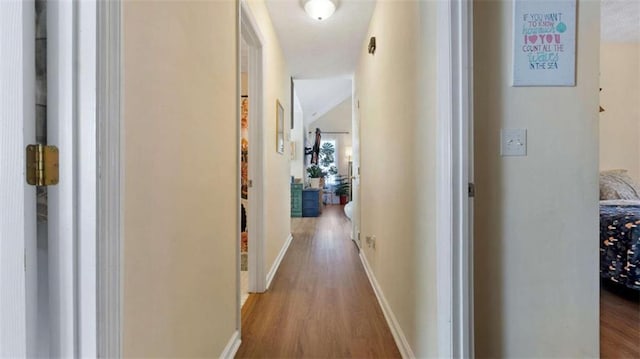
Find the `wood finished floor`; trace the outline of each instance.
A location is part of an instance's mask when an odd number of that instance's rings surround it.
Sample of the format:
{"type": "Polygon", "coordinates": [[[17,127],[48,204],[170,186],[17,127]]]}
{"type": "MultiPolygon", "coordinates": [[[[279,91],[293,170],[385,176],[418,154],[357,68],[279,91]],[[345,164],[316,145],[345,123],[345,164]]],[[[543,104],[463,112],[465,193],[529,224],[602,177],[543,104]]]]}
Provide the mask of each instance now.
{"type": "Polygon", "coordinates": [[[600,340],[601,358],[640,358],[640,295],[638,292],[619,287],[603,282],[601,291],[600,304],[600,340]]]}
{"type": "Polygon", "coordinates": [[[356,247],[349,237],[349,223],[342,210],[342,206],[326,206],[320,218],[292,218],[293,240],[272,283],[271,289],[263,294],[251,294],[242,309],[242,343],[237,353],[236,358],[400,358],[400,354],[360,261],[356,247]]]}

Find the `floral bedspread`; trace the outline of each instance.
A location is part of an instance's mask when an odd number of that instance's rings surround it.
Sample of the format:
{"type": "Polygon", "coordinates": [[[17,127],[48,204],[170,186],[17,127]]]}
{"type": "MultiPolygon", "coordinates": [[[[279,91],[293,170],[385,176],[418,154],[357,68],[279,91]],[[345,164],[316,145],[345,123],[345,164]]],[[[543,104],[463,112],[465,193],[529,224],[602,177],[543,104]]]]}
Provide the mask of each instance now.
{"type": "Polygon", "coordinates": [[[600,273],[602,277],[636,290],[640,290],[640,204],[628,205],[621,205],[601,204],[600,209],[600,273]]]}

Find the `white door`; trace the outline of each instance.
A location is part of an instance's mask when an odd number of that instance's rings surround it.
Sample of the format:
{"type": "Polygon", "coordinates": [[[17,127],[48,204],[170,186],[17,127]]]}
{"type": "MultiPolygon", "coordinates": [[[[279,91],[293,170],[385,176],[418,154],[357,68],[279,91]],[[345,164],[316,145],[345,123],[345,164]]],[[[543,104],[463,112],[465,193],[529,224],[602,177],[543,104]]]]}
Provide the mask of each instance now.
{"type": "Polygon", "coordinates": [[[352,221],[352,238],[356,243],[359,248],[361,248],[360,233],[361,218],[360,217],[360,101],[359,97],[355,92],[355,84],[353,84],[354,91],[353,92],[352,117],[352,175],[352,200],[353,204],[352,221]]]}
{"type": "Polygon", "coordinates": [[[60,180],[58,185],[49,187],[48,246],[48,296],[38,308],[37,248],[36,243],[36,188],[27,184],[25,177],[25,154],[27,145],[36,143],[35,114],[35,1],[0,0],[0,358],[35,357],[39,348],[46,348],[51,357],[95,357],[97,332],[96,317],[96,37],[96,1],[55,1],[47,4],[48,49],[47,53],[48,81],[48,144],[57,146],[60,154],[60,180]],[[44,325],[49,337],[38,337],[37,327],[44,325]],[[49,321],[38,321],[43,312],[48,313],[49,321]]]}
{"type": "Polygon", "coordinates": [[[36,306],[36,189],[25,182],[25,156],[26,146],[35,142],[35,11],[34,2],[10,1],[0,1],[0,357],[34,357],[37,324],[35,319],[36,306]]]}

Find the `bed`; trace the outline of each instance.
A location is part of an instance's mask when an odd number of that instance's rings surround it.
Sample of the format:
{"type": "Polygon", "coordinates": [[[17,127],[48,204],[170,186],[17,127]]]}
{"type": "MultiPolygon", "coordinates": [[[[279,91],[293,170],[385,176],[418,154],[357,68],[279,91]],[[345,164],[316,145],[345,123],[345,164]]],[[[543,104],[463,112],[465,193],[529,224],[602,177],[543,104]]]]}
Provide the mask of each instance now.
{"type": "Polygon", "coordinates": [[[640,291],[640,201],[601,201],[600,210],[600,269],[601,277],[633,289],[640,291]]]}
{"type": "Polygon", "coordinates": [[[640,291],[640,189],[624,170],[602,172],[600,176],[600,270],[601,278],[620,284],[632,289],[640,291]]]}

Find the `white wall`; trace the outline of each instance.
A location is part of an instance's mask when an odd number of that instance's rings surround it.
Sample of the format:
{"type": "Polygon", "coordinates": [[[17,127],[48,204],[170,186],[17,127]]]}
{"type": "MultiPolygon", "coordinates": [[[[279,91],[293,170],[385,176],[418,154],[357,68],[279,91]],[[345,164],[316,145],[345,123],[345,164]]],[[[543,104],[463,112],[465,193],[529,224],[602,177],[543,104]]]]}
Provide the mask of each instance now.
{"type": "Polygon", "coordinates": [[[577,87],[511,87],[513,1],[474,1],[475,59],[475,163],[477,191],[475,202],[475,321],[476,357],[498,358],[574,358],[599,357],[598,138],[598,90],[600,22],[599,1],[578,0],[577,87]],[[528,128],[528,155],[524,157],[500,158],[500,128],[528,128]]]}
{"type": "Polygon", "coordinates": [[[600,47],[600,87],[604,90],[600,91],[600,104],[606,110],[600,114],[600,169],[604,170],[617,169],[628,169],[629,173],[636,181],[640,181],[640,108],[639,104],[640,94],[640,43],[602,43],[600,47]]]}
{"type": "Polygon", "coordinates": [[[336,151],[335,156],[338,166],[339,174],[348,175],[348,164],[349,160],[345,155],[345,147],[352,147],[352,97],[350,96],[345,100],[309,125],[310,130],[313,132],[312,136],[315,142],[315,129],[320,128],[322,132],[322,140],[336,140],[336,151]],[[347,134],[331,134],[326,132],[347,132],[347,134]]]}
{"type": "Polygon", "coordinates": [[[263,45],[264,99],[263,149],[265,162],[265,206],[268,210],[265,215],[266,235],[265,239],[266,271],[268,272],[288,237],[290,233],[290,154],[289,134],[291,120],[290,87],[290,74],[274,29],[265,5],[264,0],[248,0],[249,7],[255,18],[264,41],[263,45]],[[284,154],[276,153],[276,100],[280,101],[284,109],[285,139],[284,154]]]}
{"type": "Polygon", "coordinates": [[[434,46],[436,42],[436,2],[398,1],[379,1],[376,5],[366,40],[361,47],[361,56],[355,76],[354,104],[360,103],[359,112],[356,108],[356,145],[359,136],[359,159],[356,152],[356,162],[361,167],[360,190],[361,237],[364,253],[414,354],[418,357],[434,357],[438,354],[436,322],[437,315],[436,298],[435,193],[436,175],[435,171],[436,121],[435,101],[436,69],[434,46]],[[367,54],[367,46],[370,36],[376,36],[377,48],[375,55],[367,54]],[[365,237],[372,235],[377,237],[376,249],[365,246],[365,237]]]}
{"type": "Polygon", "coordinates": [[[193,1],[171,2],[123,2],[124,80],[124,128],[125,162],[124,177],[124,253],[123,335],[124,357],[218,357],[236,329],[237,291],[236,281],[238,229],[237,187],[239,182],[237,117],[238,113],[237,87],[236,4],[230,1],[218,2],[193,1]]]}
{"type": "Polygon", "coordinates": [[[350,132],[352,127],[351,121],[352,117],[351,108],[352,110],[352,97],[350,96],[317,119],[310,123],[309,127],[313,132],[316,128],[320,128],[323,132],[327,131],[342,132],[350,132]]]}

